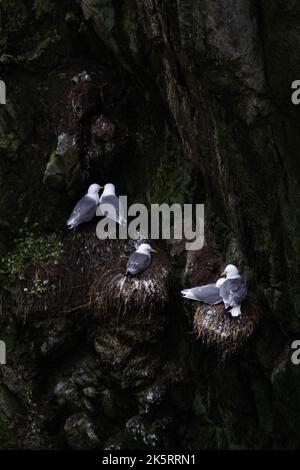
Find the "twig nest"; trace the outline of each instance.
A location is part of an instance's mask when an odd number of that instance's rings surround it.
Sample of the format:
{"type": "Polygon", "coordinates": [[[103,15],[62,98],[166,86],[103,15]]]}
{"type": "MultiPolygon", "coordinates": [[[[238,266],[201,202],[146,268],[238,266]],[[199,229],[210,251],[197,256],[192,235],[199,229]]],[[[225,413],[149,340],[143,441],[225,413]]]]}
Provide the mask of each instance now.
{"type": "Polygon", "coordinates": [[[125,276],[126,265],[128,260],[127,256],[117,257],[107,264],[95,274],[95,278],[91,281],[90,300],[91,307],[103,315],[107,315],[113,312],[120,314],[134,313],[137,314],[141,313],[162,312],[169,299],[169,290],[172,278],[172,269],[167,258],[162,252],[153,256],[149,268],[143,272],[135,276],[125,276]]]}
{"type": "Polygon", "coordinates": [[[30,314],[55,311],[58,312],[63,311],[64,307],[68,301],[72,293],[72,287],[77,284],[76,273],[65,263],[61,262],[57,264],[40,264],[36,266],[29,265],[24,272],[24,279],[18,283],[15,296],[17,313],[25,318],[30,314]]]}
{"type": "Polygon", "coordinates": [[[212,305],[199,304],[196,309],[194,317],[194,332],[208,345],[212,345],[216,346],[223,359],[227,356],[233,353],[242,346],[245,341],[252,335],[260,317],[260,310],[254,297],[250,293],[242,306],[242,314],[238,317],[232,317],[230,313],[225,310],[224,304],[212,305]]]}

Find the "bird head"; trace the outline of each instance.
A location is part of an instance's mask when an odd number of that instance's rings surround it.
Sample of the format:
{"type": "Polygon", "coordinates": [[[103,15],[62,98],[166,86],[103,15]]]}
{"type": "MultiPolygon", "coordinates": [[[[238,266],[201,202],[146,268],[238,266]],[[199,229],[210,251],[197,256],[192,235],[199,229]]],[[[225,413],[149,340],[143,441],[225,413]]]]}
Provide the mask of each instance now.
{"type": "Polygon", "coordinates": [[[103,194],[108,195],[115,195],[115,188],[114,184],[110,183],[108,183],[104,185],[104,189],[103,194]]]}
{"type": "Polygon", "coordinates": [[[99,185],[97,184],[93,184],[89,186],[88,190],[88,194],[92,195],[97,194],[99,193],[100,189],[101,189],[103,188],[99,185]]]}
{"type": "Polygon", "coordinates": [[[137,251],[140,253],[146,254],[150,255],[150,253],[157,253],[157,251],[153,249],[150,245],[146,243],[142,243],[138,248],[137,251]]]}
{"type": "Polygon", "coordinates": [[[239,276],[239,271],[238,269],[235,265],[231,264],[230,264],[225,267],[224,272],[223,271],[220,275],[221,277],[232,278],[239,276]]]}

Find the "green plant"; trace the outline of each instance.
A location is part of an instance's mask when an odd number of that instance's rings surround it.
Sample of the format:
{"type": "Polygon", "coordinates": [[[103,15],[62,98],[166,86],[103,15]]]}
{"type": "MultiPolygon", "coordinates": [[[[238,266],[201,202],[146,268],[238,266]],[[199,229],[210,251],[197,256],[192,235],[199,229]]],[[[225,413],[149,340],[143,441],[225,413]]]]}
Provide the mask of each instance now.
{"type": "Polygon", "coordinates": [[[35,275],[32,281],[30,288],[25,287],[23,290],[26,293],[33,296],[40,297],[46,292],[47,292],[49,284],[49,280],[48,279],[44,280],[40,279],[38,273],[35,273],[35,275]]]}
{"type": "MultiPolygon", "coordinates": [[[[12,250],[4,257],[0,260],[0,282],[5,287],[10,287],[17,281],[25,279],[25,271],[28,266],[36,266],[42,263],[45,264],[58,264],[60,258],[63,251],[63,245],[56,234],[47,235],[47,236],[38,235],[34,233],[35,226],[30,230],[27,228],[19,230],[19,235],[13,242],[12,250]]],[[[36,278],[36,283],[38,287],[38,281],[36,278]]]]}

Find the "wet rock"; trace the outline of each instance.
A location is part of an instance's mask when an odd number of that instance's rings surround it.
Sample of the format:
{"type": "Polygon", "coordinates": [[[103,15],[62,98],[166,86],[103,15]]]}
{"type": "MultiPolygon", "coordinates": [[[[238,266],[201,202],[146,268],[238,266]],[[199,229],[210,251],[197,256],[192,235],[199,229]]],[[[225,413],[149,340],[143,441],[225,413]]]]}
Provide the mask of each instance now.
{"type": "Polygon", "coordinates": [[[27,398],[26,391],[26,389],[24,389],[24,384],[23,379],[20,373],[12,368],[7,366],[1,366],[0,377],[1,375],[1,381],[7,388],[12,394],[24,400],[25,399],[27,398]]]}
{"type": "Polygon", "coordinates": [[[142,22],[147,38],[158,43],[162,41],[162,27],[160,23],[157,9],[155,0],[149,0],[146,5],[142,0],[138,0],[137,3],[140,21],[142,22]]]}
{"type": "Polygon", "coordinates": [[[102,368],[106,375],[108,374],[111,380],[122,389],[134,389],[150,382],[154,377],[159,365],[159,360],[157,356],[153,356],[149,359],[148,355],[144,353],[134,353],[133,347],[120,340],[115,336],[115,333],[110,335],[106,333],[104,336],[97,336],[94,344],[102,368]]]}
{"type": "Polygon", "coordinates": [[[2,449],[10,450],[18,448],[18,437],[16,431],[21,422],[21,410],[19,402],[15,396],[8,391],[6,387],[0,383],[0,443],[2,449]]]}
{"type": "Polygon", "coordinates": [[[144,446],[140,444],[139,446],[132,436],[125,431],[122,431],[109,438],[105,443],[103,449],[107,451],[110,450],[124,450],[141,449],[141,448],[145,449],[145,446],[144,446]]]}
{"type": "Polygon", "coordinates": [[[116,416],[116,408],[117,406],[115,398],[112,390],[108,389],[105,389],[100,392],[99,397],[104,415],[110,418],[112,418],[116,416]]]}
{"type": "Polygon", "coordinates": [[[42,450],[49,449],[52,447],[49,443],[49,437],[45,431],[45,416],[41,414],[40,415],[35,409],[34,412],[27,416],[26,429],[24,438],[22,443],[23,449],[30,450],[42,450]]]}
{"type": "Polygon", "coordinates": [[[275,395],[275,402],[278,408],[278,415],[275,421],[275,428],[276,430],[280,429],[284,422],[288,429],[288,433],[284,433],[286,437],[286,441],[283,447],[294,448],[297,446],[298,439],[297,432],[297,424],[300,418],[300,407],[298,399],[300,391],[300,366],[292,363],[292,355],[295,351],[291,348],[291,344],[287,344],[283,350],[274,366],[271,377],[271,382],[273,386],[273,392],[275,395]],[[291,402],[293,404],[292,409],[290,406],[291,402]]]}
{"type": "Polygon", "coordinates": [[[83,391],[84,395],[90,398],[95,398],[97,396],[97,392],[95,388],[93,387],[86,387],[88,388],[84,388],[83,391]]]}
{"type": "Polygon", "coordinates": [[[271,387],[267,379],[261,378],[254,378],[251,384],[255,399],[256,407],[260,422],[260,424],[264,431],[267,436],[271,437],[274,431],[274,418],[272,402],[272,392],[271,387]]]}
{"type": "Polygon", "coordinates": [[[64,405],[68,403],[72,404],[77,402],[79,398],[79,392],[75,384],[70,381],[60,381],[56,386],[54,390],[54,395],[58,401],[59,405],[64,405]]]}
{"type": "Polygon", "coordinates": [[[65,187],[68,193],[72,196],[75,185],[81,182],[79,149],[77,143],[76,136],[65,133],[63,133],[58,136],[56,151],[52,153],[46,167],[43,179],[43,182],[53,188],[60,188],[65,187]]]}
{"type": "Polygon", "coordinates": [[[53,394],[56,402],[64,411],[66,409],[73,412],[86,412],[90,415],[95,415],[96,409],[100,407],[100,393],[103,388],[101,385],[102,374],[98,369],[93,357],[83,355],[77,365],[65,371],[64,377],[60,377],[53,390],[53,394]]]}
{"type": "MultiPolygon", "coordinates": [[[[45,340],[42,343],[39,348],[39,353],[42,358],[48,360],[54,361],[61,357],[71,350],[75,346],[77,342],[76,336],[72,335],[69,329],[71,326],[70,324],[62,322],[57,322],[57,327],[49,327],[45,340]]],[[[42,338],[44,334],[40,329],[39,333],[42,338]]]]}
{"type": "Polygon", "coordinates": [[[96,172],[96,174],[107,173],[119,162],[126,156],[127,152],[132,151],[134,141],[133,137],[129,132],[126,126],[122,123],[113,121],[104,114],[99,114],[92,124],[90,131],[91,137],[85,157],[85,164],[91,173],[96,172]]]}
{"type": "Polygon", "coordinates": [[[89,116],[93,115],[97,110],[101,109],[102,103],[102,89],[100,85],[93,81],[88,73],[84,71],[76,77],[72,78],[73,86],[68,97],[68,101],[70,104],[70,109],[74,122],[78,124],[89,116]]]}
{"type": "Polygon", "coordinates": [[[65,424],[64,429],[66,440],[69,447],[73,450],[90,450],[98,448],[100,444],[93,422],[84,414],[76,414],[68,417],[65,424]]]}
{"type": "Polygon", "coordinates": [[[116,127],[114,123],[109,120],[106,116],[102,114],[96,119],[91,128],[92,144],[96,145],[100,142],[106,142],[111,140],[114,138],[115,132],[116,127]]]}
{"type": "Polygon", "coordinates": [[[188,369],[179,362],[167,362],[163,367],[154,383],[149,387],[139,394],[139,410],[141,415],[146,415],[157,412],[161,405],[172,407],[173,406],[177,409],[184,409],[189,406],[187,403],[187,393],[186,393],[188,369]]]}
{"type": "Polygon", "coordinates": [[[173,424],[173,420],[169,417],[163,417],[152,422],[146,422],[148,421],[140,416],[136,416],[128,420],[126,424],[126,429],[129,434],[132,435],[135,441],[143,443],[147,448],[152,449],[170,449],[171,447],[172,438],[170,434],[170,431],[173,424]]]}
{"type": "Polygon", "coordinates": [[[188,251],[187,256],[186,265],[184,274],[183,279],[184,284],[188,286],[193,287],[204,284],[212,283],[217,280],[221,271],[222,263],[221,257],[219,253],[208,246],[204,246],[201,250],[193,251],[188,251]]]}
{"type": "Polygon", "coordinates": [[[162,383],[158,383],[151,386],[141,395],[140,400],[140,409],[142,414],[148,414],[152,410],[158,407],[163,403],[166,398],[167,388],[166,384],[162,383]]]}
{"type": "Polygon", "coordinates": [[[40,350],[41,356],[45,358],[55,359],[60,353],[60,352],[65,344],[66,340],[66,338],[54,336],[51,336],[41,345],[40,350]]]}
{"type": "Polygon", "coordinates": [[[118,48],[118,42],[112,37],[111,33],[116,23],[116,15],[112,0],[101,0],[101,4],[94,0],[80,0],[80,4],[82,8],[84,16],[87,21],[92,21],[96,28],[96,30],[100,32],[100,36],[104,43],[112,45],[118,48]]]}
{"type": "Polygon", "coordinates": [[[76,138],[74,135],[70,135],[65,133],[63,133],[58,136],[57,143],[56,154],[62,156],[66,154],[70,149],[76,145],[76,138]]]}

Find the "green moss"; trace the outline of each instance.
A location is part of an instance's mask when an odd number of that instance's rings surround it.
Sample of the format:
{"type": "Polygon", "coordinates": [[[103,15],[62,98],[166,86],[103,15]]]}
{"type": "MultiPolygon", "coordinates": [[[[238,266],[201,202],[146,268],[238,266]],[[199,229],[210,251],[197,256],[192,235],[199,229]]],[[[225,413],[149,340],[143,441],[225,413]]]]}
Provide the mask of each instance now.
{"type": "Polygon", "coordinates": [[[0,57],[0,63],[3,65],[13,64],[17,64],[19,61],[18,57],[14,57],[13,55],[7,54],[2,54],[0,57]]]}
{"type": "Polygon", "coordinates": [[[44,175],[44,183],[46,183],[53,188],[60,188],[65,186],[68,194],[72,197],[75,189],[81,181],[81,168],[79,154],[77,146],[73,145],[66,151],[64,155],[57,155],[55,150],[51,155],[46,167],[44,175]]]}
{"type": "Polygon", "coordinates": [[[29,52],[29,53],[24,55],[25,60],[27,64],[30,64],[34,62],[39,61],[48,53],[48,49],[53,51],[59,44],[61,40],[61,38],[59,34],[54,30],[52,33],[51,37],[47,37],[39,42],[34,50],[29,52]]]}
{"type": "Polygon", "coordinates": [[[48,183],[50,187],[56,188],[63,187],[65,183],[65,172],[64,163],[61,157],[56,154],[54,151],[51,155],[49,160],[47,164],[44,176],[44,183],[48,183]]]}

